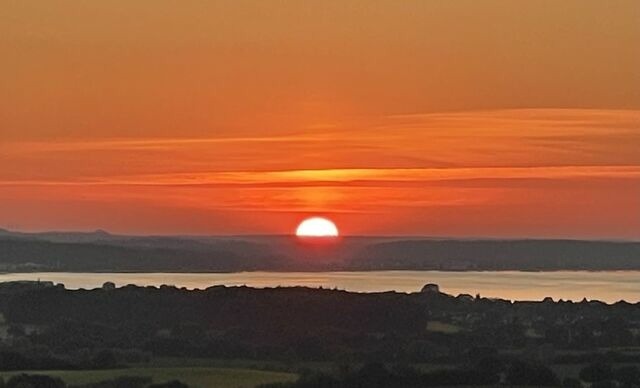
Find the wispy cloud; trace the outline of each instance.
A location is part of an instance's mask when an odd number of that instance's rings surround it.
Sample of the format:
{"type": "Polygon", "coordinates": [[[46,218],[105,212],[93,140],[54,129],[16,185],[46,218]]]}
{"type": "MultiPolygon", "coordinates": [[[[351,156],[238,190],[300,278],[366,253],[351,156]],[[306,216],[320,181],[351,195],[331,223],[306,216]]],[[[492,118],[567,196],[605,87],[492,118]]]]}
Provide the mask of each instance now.
{"type": "Polygon", "coordinates": [[[479,168],[419,168],[339,169],[295,170],[185,173],[130,175],[96,178],[60,180],[8,180],[0,181],[0,185],[26,186],[45,185],[83,185],[148,186],[231,187],[287,187],[336,186],[345,185],[358,186],[395,185],[399,186],[412,185],[416,183],[441,182],[477,179],[497,180],[520,179],[545,179],[550,180],[595,178],[640,179],[640,166],[560,166],[556,167],[501,167],[479,168]]]}
{"type": "Polygon", "coordinates": [[[527,109],[396,116],[350,122],[325,130],[272,135],[265,135],[256,130],[254,135],[236,137],[96,139],[31,142],[4,142],[0,144],[0,154],[4,167],[0,172],[1,180],[63,180],[131,175],[171,173],[198,173],[244,171],[411,168],[522,167],[640,165],[640,111],[565,109],[527,109]]]}
{"type": "MultiPolygon", "coordinates": [[[[515,213],[526,212],[534,222],[549,223],[542,217],[555,213],[580,225],[586,214],[597,214],[598,222],[612,231],[631,226],[630,209],[639,208],[640,183],[640,111],[535,109],[393,116],[325,128],[320,132],[313,131],[273,135],[257,135],[236,137],[92,139],[45,142],[3,142],[0,146],[0,207],[7,214],[18,214],[17,209],[38,208],[40,203],[73,203],[96,208],[120,206],[161,209],[172,214],[193,214],[198,211],[248,215],[272,213],[325,213],[362,216],[378,214],[388,224],[403,221],[407,224],[414,213],[430,212],[425,221],[444,211],[452,221],[482,225],[499,216],[503,225],[524,225],[528,222],[515,213]]],[[[41,208],[44,215],[50,210],[41,208]]]]}

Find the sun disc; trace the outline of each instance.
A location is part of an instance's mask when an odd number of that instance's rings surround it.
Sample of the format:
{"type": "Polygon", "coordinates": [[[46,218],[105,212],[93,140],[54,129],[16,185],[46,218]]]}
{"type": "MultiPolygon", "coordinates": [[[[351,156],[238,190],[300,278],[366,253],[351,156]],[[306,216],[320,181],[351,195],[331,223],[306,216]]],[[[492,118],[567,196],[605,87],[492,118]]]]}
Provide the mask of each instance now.
{"type": "Polygon", "coordinates": [[[338,230],[335,224],[331,221],[325,218],[319,217],[314,217],[306,219],[300,223],[296,230],[296,236],[301,237],[337,237],[339,234],[338,230]]]}

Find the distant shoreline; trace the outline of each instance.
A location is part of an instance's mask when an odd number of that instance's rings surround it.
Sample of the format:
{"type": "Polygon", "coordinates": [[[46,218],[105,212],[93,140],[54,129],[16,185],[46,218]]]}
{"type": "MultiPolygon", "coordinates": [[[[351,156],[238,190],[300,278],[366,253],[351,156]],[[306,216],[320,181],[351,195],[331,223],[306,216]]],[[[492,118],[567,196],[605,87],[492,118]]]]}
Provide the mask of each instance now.
{"type": "Polygon", "coordinates": [[[162,271],[152,270],[148,271],[140,270],[125,271],[111,270],[86,271],[78,270],[44,270],[22,271],[0,271],[0,275],[35,274],[41,273],[46,274],[168,274],[240,274],[271,273],[275,274],[314,273],[343,273],[347,274],[352,273],[392,273],[415,272],[444,273],[531,273],[535,274],[550,273],[640,273],[640,269],[543,269],[539,270],[517,269],[471,269],[467,270],[449,269],[334,269],[314,269],[304,270],[294,269],[252,270],[222,271],[172,270],[162,271]]]}
{"type": "Polygon", "coordinates": [[[380,272],[429,272],[452,273],[493,273],[497,272],[502,273],[512,272],[531,273],[557,273],[561,272],[578,273],[609,273],[616,272],[625,273],[640,272],[640,268],[638,269],[543,269],[539,270],[517,269],[471,269],[467,270],[449,269],[338,269],[334,270],[328,269],[319,269],[299,270],[295,269],[271,270],[249,270],[227,271],[195,271],[191,270],[151,271],[116,271],[106,270],[92,271],[58,270],[8,271],[0,271],[0,275],[44,273],[59,274],[65,273],[74,274],[88,273],[89,274],[226,274],[259,273],[272,273],[276,274],[281,273],[285,274],[296,273],[357,273],[380,272]]]}
{"type": "Polygon", "coordinates": [[[110,281],[116,286],[130,285],[158,287],[162,285],[172,285],[179,288],[202,289],[217,285],[230,286],[245,286],[255,288],[300,287],[334,289],[363,293],[397,292],[412,293],[419,291],[426,284],[437,284],[442,292],[453,295],[464,294],[511,300],[542,300],[548,297],[558,300],[580,300],[584,298],[612,303],[622,300],[640,303],[640,271],[548,271],[544,272],[506,271],[361,271],[289,272],[253,271],[251,272],[221,273],[201,272],[197,273],[177,272],[37,272],[0,274],[0,282],[21,281],[40,281],[64,284],[71,289],[95,289],[110,281]]]}
{"type": "Polygon", "coordinates": [[[407,271],[419,270],[456,272],[475,271],[514,271],[537,272],[572,271],[609,271],[640,270],[640,242],[525,239],[521,240],[417,239],[398,240],[373,238],[341,238],[334,241],[318,243],[293,237],[217,238],[190,239],[169,237],[139,237],[123,238],[104,233],[90,234],[28,234],[0,233],[0,271],[5,273],[52,272],[99,273],[103,272],[126,273],[233,273],[262,271],[285,272],[337,272],[394,270],[407,271]]]}

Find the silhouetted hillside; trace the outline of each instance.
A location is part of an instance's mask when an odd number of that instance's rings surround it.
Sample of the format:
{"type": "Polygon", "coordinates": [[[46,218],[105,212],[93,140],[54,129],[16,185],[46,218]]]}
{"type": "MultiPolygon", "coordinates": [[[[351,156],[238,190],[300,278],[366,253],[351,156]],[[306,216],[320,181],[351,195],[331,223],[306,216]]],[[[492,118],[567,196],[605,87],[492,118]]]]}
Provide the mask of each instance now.
{"type": "Polygon", "coordinates": [[[90,233],[18,233],[0,230],[0,271],[63,271],[80,272],[84,271],[191,272],[225,272],[262,270],[285,271],[366,270],[640,270],[640,242],[626,242],[563,240],[480,240],[402,239],[387,237],[345,237],[332,241],[305,241],[292,236],[197,237],[151,236],[118,236],[101,231],[90,233]]]}
{"type": "Polygon", "coordinates": [[[252,270],[265,270],[284,266],[279,261],[266,255],[256,256],[248,253],[256,252],[249,244],[241,243],[243,255],[239,255],[226,248],[233,248],[231,243],[223,244],[219,247],[201,247],[196,244],[185,247],[163,246],[163,244],[133,245],[109,245],[101,243],[58,243],[46,241],[19,239],[2,239],[0,243],[0,267],[6,271],[69,271],[73,272],[110,271],[121,272],[138,271],[217,272],[252,270]]]}
{"type": "Polygon", "coordinates": [[[469,240],[411,240],[378,243],[367,246],[351,263],[351,268],[371,270],[376,269],[406,269],[427,270],[432,269],[477,270],[619,270],[640,269],[640,243],[630,242],[585,241],[571,240],[469,240]]]}
{"type": "Polygon", "coordinates": [[[14,364],[0,363],[0,369],[23,368],[37,361],[40,368],[70,368],[59,363],[82,366],[91,354],[97,355],[109,348],[114,353],[105,368],[116,363],[115,359],[151,354],[155,356],[228,358],[359,362],[363,361],[465,364],[501,354],[506,360],[514,355],[557,363],[583,363],[601,359],[597,352],[605,347],[611,350],[606,357],[617,362],[638,362],[640,353],[621,351],[621,347],[632,349],[640,345],[640,336],[636,330],[640,317],[640,305],[621,302],[610,305],[598,302],[555,302],[548,300],[537,302],[516,302],[467,296],[454,297],[430,289],[417,293],[360,293],[299,287],[262,289],[216,286],[201,290],[179,289],[171,286],[151,287],[126,286],[118,289],[108,285],[92,290],[70,290],[44,282],[0,283],[0,309],[10,341],[0,345],[0,358],[4,352],[20,353],[21,357],[5,355],[14,364]]]}

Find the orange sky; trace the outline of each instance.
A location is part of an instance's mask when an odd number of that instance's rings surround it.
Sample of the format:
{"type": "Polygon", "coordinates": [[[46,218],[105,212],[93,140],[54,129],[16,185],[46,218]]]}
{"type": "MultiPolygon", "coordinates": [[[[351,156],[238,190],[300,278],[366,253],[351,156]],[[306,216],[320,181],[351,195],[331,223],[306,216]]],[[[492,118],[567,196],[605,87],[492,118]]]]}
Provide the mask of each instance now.
{"type": "Polygon", "coordinates": [[[0,227],[25,230],[89,230],[99,228],[126,233],[291,233],[303,217],[317,214],[331,217],[345,234],[640,238],[640,70],[640,1],[567,0],[559,1],[458,0],[454,1],[159,1],[49,2],[22,0],[0,3],[0,227]]]}

